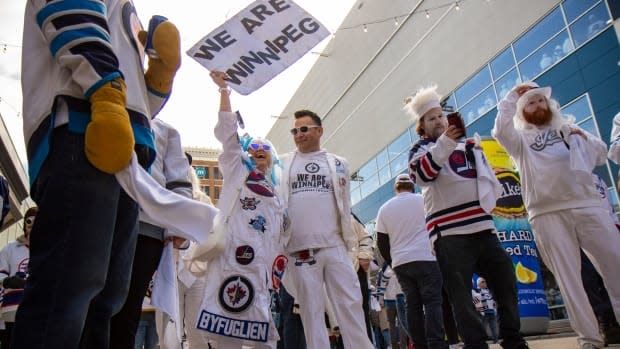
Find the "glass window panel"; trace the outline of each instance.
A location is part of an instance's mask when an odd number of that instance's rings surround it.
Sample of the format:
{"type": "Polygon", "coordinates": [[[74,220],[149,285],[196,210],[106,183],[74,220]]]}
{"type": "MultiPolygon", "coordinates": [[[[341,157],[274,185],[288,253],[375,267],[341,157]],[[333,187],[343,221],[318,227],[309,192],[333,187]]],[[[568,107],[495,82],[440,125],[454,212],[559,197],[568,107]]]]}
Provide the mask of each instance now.
{"type": "Polygon", "coordinates": [[[196,174],[199,179],[208,179],[209,177],[209,173],[208,168],[207,168],[203,166],[196,166],[194,169],[196,174]]]}
{"type": "Polygon", "coordinates": [[[410,147],[411,147],[411,141],[410,136],[408,131],[403,132],[396,140],[389,144],[387,148],[389,155],[390,159],[394,159],[399,154],[410,147]]]}
{"type": "Polygon", "coordinates": [[[376,158],[372,158],[369,162],[362,166],[358,172],[358,176],[362,177],[364,180],[371,175],[377,172],[376,158]]]}
{"type": "Polygon", "coordinates": [[[459,105],[463,105],[469,101],[472,97],[491,84],[491,78],[488,67],[486,64],[483,68],[458,89],[455,92],[456,99],[459,105]]]}
{"type": "Polygon", "coordinates": [[[383,150],[379,152],[376,156],[377,166],[380,167],[384,166],[384,165],[388,164],[389,160],[388,156],[387,149],[383,149],[383,150]]]}
{"type": "Polygon", "coordinates": [[[608,191],[608,198],[612,207],[616,213],[618,212],[619,208],[619,201],[618,194],[614,187],[609,187],[607,191],[608,191]]]}
{"type": "Polygon", "coordinates": [[[466,124],[468,124],[475,120],[478,117],[482,115],[492,108],[497,104],[495,93],[492,87],[489,87],[482,93],[476,97],[469,103],[460,110],[466,124]]]}
{"type": "Polygon", "coordinates": [[[477,133],[481,136],[491,136],[491,131],[493,128],[495,120],[497,113],[494,107],[493,109],[488,112],[484,115],[477,119],[474,123],[467,126],[467,133],[470,137],[477,133]]]}
{"type": "Polygon", "coordinates": [[[519,66],[523,81],[527,81],[531,80],[543,71],[547,69],[572,51],[574,47],[568,36],[568,32],[564,31],[557,36],[532,55],[522,62],[519,66]]]}
{"type": "Polygon", "coordinates": [[[577,100],[568,105],[564,106],[561,110],[563,115],[571,115],[575,117],[577,123],[578,123],[592,116],[592,112],[589,105],[588,100],[586,94],[577,100]]]}
{"type": "Polygon", "coordinates": [[[375,174],[365,179],[361,186],[360,185],[361,192],[361,196],[364,197],[368,196],[371,193],[379,187],[379,180],[377,175],[375,172],[375,174]]]}
{"type": "Polygon", "coordinates": [[[599,138],[601,138],[596,127],[593,117],[577,124],[581,127],[581,128],[598,137],[599,138]]]}
{"type": "Polygon", "coordinates": [[[219,171],[219,167],[213,167],[214,175],[214,179],[223,179],[223,176],[220,170],[219,171]]]}
{"type": "Polygon", "coordinates": [[[494,79],[497,79],[513,67],[515,66],[514,58],[512,52],[512,47],[509,47],[505,50],[490,62],[491,70],[494,79]]]}
{"type": "Polygon", "coordinates": [[[503,99],[512,89],[515,86],[521,82],[518,73],[516,69],[513,69],[505,75],[495,83],[495,87],[497,92],[497,95],[499,100],[503,99]]]}
{"type": "Polygon", "coordinates": [[[388,166],[384,166],[386,167],[381,168],[378,173],[380,182],[382,184],[389,182],[390,179],[392,178],[390,172],[390,167],[388,166]]]}
{"type": "Polygon", "coordinates": [[[601,3],[592,9],[592,10],[576,21],[570,26],[571,33],[574,41],[575,46],[579,46],[592,37],[604,29],[607,25],[606,23],[609,19],[609,15],[605,3],[601,1],[601,3]]]}
{"type": "Polygon", "coordinates": [[[449,110],[450,106],[452,109],[452,111],[457,110],[456,100],[455,99],[454,94],[450,94],[444,101],[444,107],[443,105],[444,110],[449,110]]]}
{"type": "Polygon", "coordinates": [[[390,164],[391,172],[395,174],[397,174],[407,169],[408,165],[408,156],[409,156],[408,152],[404,152],[399,155],[393,160],[392,160],[390,164]]]}
{"type": "Polygon", "coordinates": [[[513,44],[517,61],[520,61],[554,35],[564,28],[564,21],[559,7],[558,7],[532,28],[513,44]]]}
{"type": "Polygon", "coordinates": [[[564,11],[567,19],[569,23],[579,16],[597,2],[599,0],[567,0],[563,2],[564,11]]]}
{"type": "Polygon", "coordinates": [[[358,188],[353,189],[355,190],[351,190],[351,197],[352,205],[354,205],[360,201],[361,200],[361,196],[360,189],[358,188]]]}

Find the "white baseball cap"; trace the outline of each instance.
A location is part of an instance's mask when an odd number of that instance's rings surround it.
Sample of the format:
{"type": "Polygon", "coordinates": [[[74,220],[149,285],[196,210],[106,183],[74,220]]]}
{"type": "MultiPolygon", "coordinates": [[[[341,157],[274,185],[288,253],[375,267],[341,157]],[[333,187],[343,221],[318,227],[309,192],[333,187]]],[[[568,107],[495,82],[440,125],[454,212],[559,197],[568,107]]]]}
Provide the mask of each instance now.
{"type": "Polygon", "coordinates": [[[412,183],[413,185],[413,182],[408,174],[401,174],[396,177],[395,183],[412,183]]]}

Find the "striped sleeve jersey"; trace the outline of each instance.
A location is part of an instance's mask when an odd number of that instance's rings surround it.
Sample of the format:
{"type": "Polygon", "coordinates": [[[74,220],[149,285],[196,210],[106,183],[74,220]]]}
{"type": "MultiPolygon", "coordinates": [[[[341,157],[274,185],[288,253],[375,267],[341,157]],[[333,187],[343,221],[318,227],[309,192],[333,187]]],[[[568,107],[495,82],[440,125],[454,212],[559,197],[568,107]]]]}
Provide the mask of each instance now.
{"type": "MultiPolygon", "coordinates": [[[[127,84],[127,109],[148,119],[157,111],[169,96],[157,95],[148,89],[144,80],[144,48],[138,38],[138,32],[143,29],[132,2],[128,0],[86,0],[82,1],[66,0],[28,0],[25,11],[22,56],[22,87],[24,99],[24,134],[27,142],[40,125],[48,118],[59,96],[65,96],[86,101],[96,90],[107,82],[122,76],[127,84]]],[[[55,126],[68,122],[57,116],[55,122],[55,126]]]]}
{"type": "Polygon", "coordinates": [[[438,236],[469,234],[491,229],[495,229],[491,215],[485,212],[480,205],[477,187],[477,174],[473,152],[479,150],[460,141],[456,142],[443,135],[435,141],[422,139],[415,144],[410,151],[409,158],[409,173],[414,182],[421,187],[424,199],[426,226],[430,239],[434,243],[438,236]]]}

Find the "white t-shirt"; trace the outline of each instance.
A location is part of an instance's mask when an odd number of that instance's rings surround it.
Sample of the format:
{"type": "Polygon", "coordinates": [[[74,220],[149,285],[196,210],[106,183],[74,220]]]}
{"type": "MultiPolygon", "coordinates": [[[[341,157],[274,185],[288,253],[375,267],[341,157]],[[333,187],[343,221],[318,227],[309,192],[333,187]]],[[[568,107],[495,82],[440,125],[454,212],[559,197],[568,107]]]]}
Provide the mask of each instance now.
{"type": "Polygon", "coordinates": [[[291,165],[289,184],[289,192],[288,211],[291,222],[291,237],[287,249],[293,252],[311,248],[331,247],[344,244],[340,231],[337,214],[338,210],[334,194],[334,190],[325,151],[306,153],[298,153],[291,165]]]}
{"type": "Polygon", "coordinates": [[[429,239],[429,235],[426,229],[424,209],[424,200],[422,196],[418,194],[404,192],[398,194],[393,198],[386,202],[380,209],[377,217],[376,228],[377,232],[389,235],[390,248],[390,252],[392,259],[392,268],[413,261],[433,261],[437,259],[432,255],[429,239]]]}

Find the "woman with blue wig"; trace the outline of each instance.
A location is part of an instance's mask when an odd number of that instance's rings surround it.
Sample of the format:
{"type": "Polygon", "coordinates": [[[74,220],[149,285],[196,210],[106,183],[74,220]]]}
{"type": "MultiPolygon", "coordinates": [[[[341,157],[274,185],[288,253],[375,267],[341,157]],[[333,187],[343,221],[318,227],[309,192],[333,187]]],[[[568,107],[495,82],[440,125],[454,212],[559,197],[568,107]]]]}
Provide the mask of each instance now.
{"type": "Polygon", "coordinates": [[[282,252],[281,234],[287,225],[285,211],[276,189],[278,163],[277,156],[272,144],[264,139],[254,139],[248,136],[239,137],[237,115],[231,111],[230,90],[226,83],[226,73],[214,71],[209,74],[219,88],[220,98],[220,108],[217,124],[214,131],[217,139],[222,143],[223,151],[218,160],[224,179],[222,191],[218,204],[219,212],[215,224],[225,234],[225,246],[221,252],[210,260],[207,272],[207,285],[196,326],[210,343],[216,342],[218,348],[241,348],[244,344],[257,348],[276,348],[278,336],[270,307],[273,295],[277,293],[287,262],[282,252]]]}

